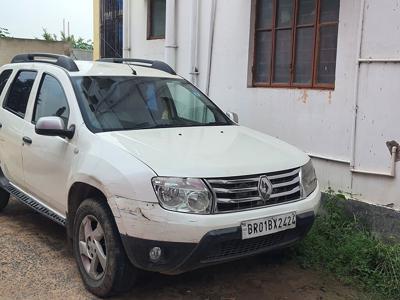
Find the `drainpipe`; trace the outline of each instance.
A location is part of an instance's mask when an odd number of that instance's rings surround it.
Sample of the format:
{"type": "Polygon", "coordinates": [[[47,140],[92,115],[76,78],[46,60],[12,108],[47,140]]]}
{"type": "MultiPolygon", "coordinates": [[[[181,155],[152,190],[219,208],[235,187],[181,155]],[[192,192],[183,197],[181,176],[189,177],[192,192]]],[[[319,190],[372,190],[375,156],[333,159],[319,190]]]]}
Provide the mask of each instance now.
{"type": "Polygon", "coordinates": [[[354,93],[353,98],[354,96],[354,105],[353,107],[354,111],[352,129],[351,152],[350,169],[355,169],[355,156],[356,156],[355,152],[356,144],[357,124],[358,112],[359,78],[360,64],[359,60],[361,57],[362,44],[363,32],[364,23],[365,9],[365,0],[361,0],[361,3],[359,21],[357,39],[357,56],[355,74],[354,93]]]}
{"type": "Polygon", "coordinates": [[[205,91],[206,95],[209,95],[210,84],[211,76],[212,56],[213,52],[213,46],[214,38],[215,26],[216,10],[217,2],[216,0],[212,0],[210,16],[210,29],[209,33],[208,52],[208,61],[207,65],[206,76],[205,91]]]}
{"type": "Polygon", "coordinates": [[[166,21],[165,44],[165,53],[164,51],[165,62],[171,66],[174,70],[176,67],[176,51],[177,47],[176,38],[176,0],[166,0],[166,21]]]}
{"type": "MultiPolygon", "coordinates": [[[[391,172],[387,173],[372,171],[357,169],[355,165],[356,155],[355,147],[356,148],[357,129],[359,94],[359,77],[360,67],[361,63],[371,63],[375,62],[379,63],[386,62],[384,63],[392,62],[397,63],[400,61],[397,59],[390,60],[386,59],[365,59],[361,58],[362,46],[363,32],[364,28],[365,6],[366,2],[365,0],[361,0],[361,7],[360,11],[358,32],[357,45],[357,57],[355,74],[354,99],[354,115],[352,127],[351,157],[350,164],[350,171],[354,173],[383,176],[394,178],[396,174],[395,175],[396,164],[397,150],[397,146],[393,146],[390,150],[391,150],[391,162],[390,171],[391,172]]],[[[351,189],[353,185],[353,177],[351,177],[351,189]]]]}
{"type": "Polygon", "coordinates": [[[191,18],[192,24],[191,22],[190,47],[190,70],[189,72],[191,80],[192,83],[197,86],[198,82],[198,77],[199,73],[198,66],[198,46],[199,24],[199,20],[198,16],[199,10],[199,0],[192,0],[192,9],[191,18]]]}
{"type": "Polygon", "coordinates": [[[370,64],[371,63],[385,63],[383,64],[390,63],[396,63],[394,64],[400,63],[400,58],[360,58],[359,61],[359,63],[366,63],[370,64]]]}
{"type": "Polygon", "coordinates": [[[131,29],[131,13],[130,4],[131,0],[124,0],[123,3],[123,52],[122,54],[124,58],[130,58],[131,52],[131,41],[130,36],[131,32],[130,27],[131,29]]]}

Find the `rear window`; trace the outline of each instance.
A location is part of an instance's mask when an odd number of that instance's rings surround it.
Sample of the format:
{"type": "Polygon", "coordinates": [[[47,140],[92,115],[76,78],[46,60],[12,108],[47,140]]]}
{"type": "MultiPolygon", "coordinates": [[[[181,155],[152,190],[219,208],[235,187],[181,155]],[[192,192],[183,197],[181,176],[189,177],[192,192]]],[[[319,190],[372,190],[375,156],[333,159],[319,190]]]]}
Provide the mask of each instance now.
{"type": "Polygon", "coordinates": [[[4,88],[12,72],[12,70],[8,69],[6,70],[4,70],[0,75],[0,95],[1,95],[4,88]]]}
{"type": "Polygon", "coordinates": [[[16,76],[9,90],[9,92],[5,101],[4,108],[23,118],[25,115],[26,110],[28,101],[34,81],[36,77],[37,73],[36,71],[20,71],[16,76]]]}

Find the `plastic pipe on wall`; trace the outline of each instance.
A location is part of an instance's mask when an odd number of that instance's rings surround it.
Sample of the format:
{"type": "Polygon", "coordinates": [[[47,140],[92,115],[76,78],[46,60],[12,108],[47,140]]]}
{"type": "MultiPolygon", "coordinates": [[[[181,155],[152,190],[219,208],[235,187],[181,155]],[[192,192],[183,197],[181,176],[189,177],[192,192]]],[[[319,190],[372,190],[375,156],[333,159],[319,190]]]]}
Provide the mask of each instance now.
{"type": "MultiPolygon", "coordinates": [[[[390,172],[388,173],[373,171],[363,170],[354,168],[350,168],[350,171],[353,173],[363,174],[368,175],[372,175],[389,177],[394,178],[396,175],[396,166],[397,150],[398,150],[397,146],[393,146],[391,149],[391,159],[390,172]]],[[[337,163],[350,164],[350,161],[348,161],[340,159],[327,156],[320,155],[318,154],[308,153],[309,156],[313,158],[322,160],[335,162],[337,163]]]]}
{"type": "MultiPolygon", "coordinates": [[[[394,178],[395,176],[397,150],[396,146],[392,147],[391,152],[391,160],[390,173],[386,173],[373,171],[362,170],[355,167],[356,153],[355,153],[357,134],[357,126],[359,102],[359,81],[360,63],[384,62],[386,63],[391,62],[396,63],[399,61],[396,59],[391,60],[389,59],[377,59],[369,58],[365,59],[361,58],[364,27],[364,23],[366,4],[366,0],[361,0],[358,32],[357,45],[357,57],[355,74],[354,93],[354,114],[352,130],[351,150],[350,171],[353,173],[357,173],[361,174],[372,175],[385,176],[394,178]]],[[[351,188],[353,184],[353,176],[351,182],[351,188]]]]}
{"type": "Polygon", "coordinates": [[[174,70],[176,67],[176,51],[177,47],[176,38],[176,0],[166,0],[166,20],[165,43],[165,50],[164,54],[165,62],[171,66],[174,70]]]}
{"type": "Polygon", "coordinates": [[[199,20],[198,16],[199,12],[199,0],[191,0],[192,8],[191,20],[190,47],[190,70],[189,72],[192,83],[197,86],[198,82],[198,77],[199,73],[198,66],[198,46],[199,24],[199,20]]]}
{"type": "Polygon", "coordinates": [[[216,10],[217,2],[216,0],[212,0],[211,6],[210,19],[209,41],[208,44],[208,58],[206,74],[206,81],[204,90],[207,95],[209,95],[210,84],[211,76],[212,59],[213,51],[214,34],[215,30],[215,26],[216,10]]]}
{"type": "Polygon", "coordinates": [[[352,173],[356,173],[370,175],[376,175],[389,177],[394,178],[396,175],[396,163],[397,151],[397,147],[395,146],[394,145],[391,149],[391,161],[390,172],[388,173],[379,172],[363,170],[359,169],[353,168],[350,169],[352,173]]]}
{"type": "Polygon", "coordinates": [[[124,0],[123,3],[123,53],[123,57],[128,58],[130,58],[131,54],[131,48],[130,39],[131,29],[130,31],[131,25],[131,21],[130,23],[131,17],[131,9],[130,4],[131,0],[124,0]]]}
{"type": "Polygon", "coordinates": [[[365,0],[361,0],[360,7],[359,23],[358,27],[357,42],[357,59],[355,67],[355,71],[354,94],[354,108],[353,106],[354,114],[352,128],[351,151],[350,169],[355,169],[355,156],[356,140],[357,128],[358,106],[359,84],[359,73],[360,67],[359,60],[361,56],[364,24],[365,8],[365,0]]]}
{"type": "Polygon", "coordinates": [[[359,63],[400,63],[400,58],[360,58],[359,61],[359,63]]]}

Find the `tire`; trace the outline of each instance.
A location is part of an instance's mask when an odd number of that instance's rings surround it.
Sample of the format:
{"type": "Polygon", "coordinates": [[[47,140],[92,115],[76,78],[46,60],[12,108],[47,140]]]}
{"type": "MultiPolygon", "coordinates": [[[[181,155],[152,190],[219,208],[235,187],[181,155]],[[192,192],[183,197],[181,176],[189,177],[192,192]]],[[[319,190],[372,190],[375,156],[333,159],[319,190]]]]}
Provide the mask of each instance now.
{"type": "Polygon", "coordinates": [[[6,191],[0,188],[0,212],[7,206],[9,202],[10,194],[6,191]]]}
{"type": "Polygon", "coordinates": [[[130,263],[124,250],[114,218],[107,204],[103,201],[95,199],[87,199],[82,202],[78,209],[74,220],[73,233],[73,253],[86,289],[95,295],[101,297],[107,297],[125,292],[131,289],[136,279],[137,271],[130,263]]]}

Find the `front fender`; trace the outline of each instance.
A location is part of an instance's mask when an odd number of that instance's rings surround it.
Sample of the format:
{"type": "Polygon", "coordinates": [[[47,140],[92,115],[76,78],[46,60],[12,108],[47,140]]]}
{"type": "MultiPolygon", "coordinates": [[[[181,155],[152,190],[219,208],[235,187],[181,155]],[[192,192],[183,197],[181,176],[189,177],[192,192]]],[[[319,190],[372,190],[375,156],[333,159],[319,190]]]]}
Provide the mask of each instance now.
{"type": "Polygon", "coordinates": [[[156,175],[151,169],[128,153],[104,142],[100,142],[92,139],[92,143],[89,147],[81,146],[71,169],[72,169],[67,185],[70,191],[74,183],[84,183],[94,187],[102,192],[107,199],[110,208],[114,216],[118,228],[121,234],[125,234],[126,230],[121,217],[120,211],[117,205],[116,199],[121,198],[141,201],[158,203],[150,179],[156,175]]]}
{"type": "Polygon", "coordinates": [[[102,191],[107,198],[120,197],[150,202],[158,202],[151,183],[151,178],[157,175],[152,169],[125,150],[112,143],[106,141],[97,134],[93,134],[86,129],[81,131],[78,148],[76,150],[76,154],[70,175],[68,184],[70,188],[76,182],[83,182],[92,185],[102,191]]]}

